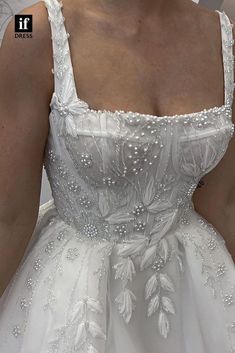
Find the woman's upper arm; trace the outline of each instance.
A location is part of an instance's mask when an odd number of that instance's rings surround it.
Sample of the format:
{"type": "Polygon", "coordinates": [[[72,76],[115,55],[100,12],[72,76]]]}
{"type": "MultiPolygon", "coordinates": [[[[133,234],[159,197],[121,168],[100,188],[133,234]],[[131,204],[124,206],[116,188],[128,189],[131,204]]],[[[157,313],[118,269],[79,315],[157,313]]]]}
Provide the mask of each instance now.
{"type": "Polygon", "coordinates": [[[43,161],[49,126],[49,106],[53,85],[53,75],[51,74],[52,62],[51,41],[49,25],[46,10],[42,2],[24,9],[21,13],[33,15],[33,38],[15,38],[14,27],[14,18],[9,22],[5,32],[0,50],[0,222],[10,226],[16,221],[29,222],[34,222],[37,218],[40,196],[41,182],[43,161]]]}

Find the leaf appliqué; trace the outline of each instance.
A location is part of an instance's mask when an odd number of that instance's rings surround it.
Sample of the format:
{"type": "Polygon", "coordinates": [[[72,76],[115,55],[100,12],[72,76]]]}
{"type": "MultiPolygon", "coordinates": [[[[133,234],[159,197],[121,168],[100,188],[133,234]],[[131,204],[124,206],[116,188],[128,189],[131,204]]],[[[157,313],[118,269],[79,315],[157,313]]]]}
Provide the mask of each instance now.
{"type": "Polygon", "coordinates": [[[75,344],[78,348],[82,346],[85,343],[87,338],[87,334],[85,324],[84,322],[83,322],[79,324],[77,330],[75,340],[75,344]]]}
{"type": "Polygon", "coordinates": [[[175,314],[175,310],[174,305],[172,301],[169,297],[164,296],[161,298],[162,304],[162,306],[165,311],[172,314],[175,314]]]}
{"type": "Polygon", "coordinates": [[[159,278],[161,286],[163,289],[171,292],[175,292],[175,288],[173,283],[169,276],[167,275],[169,274],[164,273],[160,273],[159,278]]]}
{"type": "Polygon", "coordinates": [[[155,245],[146,249],[143,255],[142,256],[140,264],[140,269],[141,271],[145,269],[150,266],[153,262],[156,256],[156,250],[157,246],[155,245]]]}
{"type": "Polygon", "coordinates": [[[90,321],[89,324],[89,331],[93,338],[106,339],[106,336],[99,325],[94,321],[90,321]]]}
{"type": "Polygon", "coordinates": [[[161,310],[160,310],[158,318],[158,325],[160,334],[165,338],[167,338],[168,334],[169,334],[170,326],[169,320],[166,314],[161,310]]]}
{"type": "Polygon", "coordinates": [[[154,179],[152,175],[151,175],[149,179],[149,181],[144,191],[143,196],[143,202],[145,206],[147,206],[152,202],[155,195],[154,179]]]}
{"type": "Polygon", "coordinates": [[[135,296],[133,292],[127,288],[125,288],[115,299],[115,301],[118,305],[118,309],[119,311],[126,323],[129,323],[130,319],[131,319],[132,313],[135,308],[136,297],[135,296]]]}
{"type": "Polygon", "coordinates": [[[113,266],[113,267],[116,271],[115,275],[115,279],[118,279],[132,281],[133,276],[136,273],[134,264],[130,257],[128,255],[128,257],[121,259],[121,261],[113,266]]]}
{"type": "Polygon", "coordinates": [[[164,238],[163,238],[159,241],[158,248],[158,252],[161,257],[162,258],[163,258],[165,262],[167,261],[169,254],[169,248],[168,241],[164,238]]]}
{"type": "Polygon", "coordinates": [[[98,203],[100,212],[103,217],[106,217],[108,215],[109,211],[109,206],[108,201],[104,194],[102,193],[104,192],[99,192],[99,198],[98,203]]]}
{"type": "Polygon", "coordinates": [[[153,293],[157,290],[159,286],[159,282],[156,274],[154,273],[148,280],[146,283],[145,288],[145,298],[146,300],[150,298],[153,293]]]}
{"type": "Polygon", "coordinates": [[[156,312],[159,307],[160,301],[159,295],[157,294],[155,294],[150,300],[148,305],[147,314],[149,318],[154,312],[156,312]]]}
{"type": "Polygon", "coordinates": [[[100,301],[94,299],[89,297],[87,300],[87,304],[88,308],[89,309],[94,312],[99,314],[103,313],[103,309],[101,304],[100,301]]]}
{"type": "Polygon", "coordinates": [[[106,221],[110,224],[114,224],[125,223],[133,220],[134,218],[133,216],[128,214],[129,213],[119,211],[115,213],[106,218],[106,221]]]}
{"type": "Polygon", "coordinates": [[[127,240],[121,244],[119,244],[117,245],[118,251],[118,255],[123,257],[130,256],[134,256],[142,254],[143,251],[145,250],[148,243],[148,238],[147,240],[146,236],[137,234],[134,239],[127,240]]]}

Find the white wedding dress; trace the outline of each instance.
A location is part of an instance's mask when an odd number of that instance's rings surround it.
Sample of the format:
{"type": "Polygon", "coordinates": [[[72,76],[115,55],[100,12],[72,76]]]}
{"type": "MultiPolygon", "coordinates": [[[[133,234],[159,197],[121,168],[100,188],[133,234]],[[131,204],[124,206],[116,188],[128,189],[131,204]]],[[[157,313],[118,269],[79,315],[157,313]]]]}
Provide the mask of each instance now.
{"type": "Polygon", "coordinates": [[[228,353],[235,352],[235,265],[222,237],[215,227],[195,211],[192,201],[192,195],[202,177],[214,168],[224,156],[233,133],[232,108],[234,85],[234,66],[232,25],[226,13],[217,11],[221,26],[223,63],[224,67],[224,105],[194,113],[170,116],[159,116],[123,111],[93,110],[77,95],[66,28],[62,11],[63,4],[55,0],[44,0],[51,26],[54,57],[54,67],[55,91],[51,98],[50,127],[44,162],[54,198],[40,207],[38,221],[21,263],[0,300],[0,353],[228,353]]]}

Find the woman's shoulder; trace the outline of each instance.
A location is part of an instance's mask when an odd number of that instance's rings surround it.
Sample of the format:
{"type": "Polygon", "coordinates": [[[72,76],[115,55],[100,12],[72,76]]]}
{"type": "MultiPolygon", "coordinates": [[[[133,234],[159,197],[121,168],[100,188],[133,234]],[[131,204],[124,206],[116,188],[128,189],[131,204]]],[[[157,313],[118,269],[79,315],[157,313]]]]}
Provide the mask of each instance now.
{"type": "Polygon", "coordinates": [[[26,7],[21,10],[13,15],[7,24],[6,29],[3,35],[1,50],[6,49],[16,53],[18,58],[20,54],[24,56],[24,60],[31,60],[38,57],[39,51],[41,51],[41,56],[51,44],[50,29],[47,12],[43,1],[40,1],[31,6],[26,7]],[[15,31],[15,15],[32,15],[32,32],[28,33],[18,32],[15,31]]]}
{"type": "Polygon", "coordinates": [[[9,64],[14,61],[15,70],[18,72],[22,79],[26,76],[30,75],[36,78],[37,73],[41,76],[44,71],[48,70],[48,66],[52,67],[53,63],[51,58],[52,54],[50,25],[48,19],[47,11],[43,2],[44,1],[40,1],[31,6],[23,8],[24,9],[14,14],[19,15],[32,15],[32,21],[33,23],[31,35],[24,33],[15,32],[15,16],[13,16],[8,23],[2,39],[1,48],[1,58],[5,60],[9,60],[9,64]]]}

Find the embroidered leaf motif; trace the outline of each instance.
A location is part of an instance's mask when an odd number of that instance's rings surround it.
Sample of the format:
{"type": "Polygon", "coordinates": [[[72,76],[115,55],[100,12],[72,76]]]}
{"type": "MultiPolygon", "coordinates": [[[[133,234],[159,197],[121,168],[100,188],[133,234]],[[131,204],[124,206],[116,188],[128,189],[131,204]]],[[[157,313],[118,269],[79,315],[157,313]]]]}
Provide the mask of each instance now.
{"type": "Polygon", "coordinates": [[[157,246],[155,245],[146,249],[142,257],[140,264],[140,268],[141,272],[143,270],[152,264],[155,258],[156,254],[156,250],[157,246]]]}
{"type": "Polygon", "coordinates": [[[154,179],[151,175],[148,183],[144,191],[143,196],[143,202],[145,206],[148,206],[152,201],[155,195],[154,179]]]}
{"type": "Polygon", "coordinates": [[[169,201],[171,200],[162,201],[164,200],[160,199],[155,201],[147,207],[148,211],[152,213],[157,213],[165,210],[170,208],[171,206],[172,208],[172,202],[169,201]]]}
{"type": "Polygon", "coordinates": [[[162,299],[162,306],[165,311],[171,313],[171,314],[175,314],[175,310],[172,300],[168,297],[164,296],[160,299],[162,299]]]}
{"type": "Polygon", "coordinates": [[[149,318],[157,309],[158,309],[160,301],[159,295],[157,294],[153,296],[150,300],[148,306],[147,314],[149,318]]]}
{"type": "Polygon", "coordinates": [[[92,298],[88,298],[87,301],[88,308],[92,311],[98,313],[102,313],[103,311],[101,304],[99,301],[92,298]]]}
{"type": "Polygon", "coordinates": [[[149,299],[152,294],[156,291],[159,285],[158,279],[156,274],[153,274],[148,280],[145,286],[145,299],[149,299]]]}
{"type": "Polygon", "coordinates": [[[119,211],[119,212],[113,214],[106,218],[106,221],[110,224],[116,224],[128,222],[134,219],[134,217],[133,216],[128,214],[129,213],[124,213],[119,211]]]}
{"type": "Polygon", "coordinates": [[[109,207],[107,199],[103,193],[101,191],[99,194],[99,199],[98,204],[99,202],[99,208],[100,212],[103,217],[106,217],[109,211],[109,207]]]}
{"type": "Polygon", "coordinates": [[[166,234],[166,232],[170,229],[176,218],[178,210],[174,210],[169,213],[167,213],[161,216],[161,219],[157,222],[156,223],[152,230],[150,234],[151,234],[152,238],[151,237],[150,245],[154,245],[154,244],[158,243],[162,236],[166,234]]]}
{"type": "Polygon", "coordinates": [[[130,320],[132,315],[132,313],[135,308],[135,304],[136,298],[133,292],[130,290],[126,288],[115,298],[115,301],[118,305],[118,309],[120,313],[127,324],[130,320]]]}
{"type": "Polygon", "coordinates": [[[164,260],[166,263],[169,253],[169,248],[167,240],[164,238],[162,238],[159,242],[158,252],[159,254],[164,260]]]}
{"type": "Polygon", "coordinates": [[[94,312],[98,313],[102,313],[103,311],[100,302],[92,298],[87,298],[87,301],[86,299],[78,301],[75,305],[73,309],[73,313],[71,317],[71,319],[72,321],[77,320],[81,320],[85,313],[86,305],[87,302],[87,308],[94,312]]]}
{"type": "Polygon", "coordinates": [[[136,235],[136,237],[134,239],[128,240],[123,243],[117,245],[118,251],[118,255],[121,256],[125,257],[126,256],[135,256],[141,254],[146,247],[148,242],[148,239],[143,235],[136,235]]]}
{"type": "Polygon", "coordinates": [[[96,338],[100,338],[105,340],[106,339],[106,335],[105,335],[100,327],[95,321],[91,321],[90,323],[89,321],[89,332],[91,333],[92,337],[96,338]]]}
{"type": "Polygon", "coordinates": [[[87,336],[85,324],[83,321],[82,323],[78,325],[77,331],[75,339],[75,345],[79,347],[78,348],[84,344],[86,340],[87,336]]]}
{"type": "Polygon", "coordinates": [[[76,320],[80,320],[83,316],[85,312],[85,304],[83,300],[79,300],[81,301],[78,301],[75,305],[73,309],[73,313],[71,317],[72,322],[73,321],[76,320]]]}
{"type": "Polygon", "coordinates": [[[169,223],[169,222],[172,218],[172,212],[168,213],[166,213],[162,215],[159,218],[156,222],[151,231],[150,234],[153,235],[156,233],[159,233],[166,224],[169,223]]]}
{"type": "Polygon", "coordinates": [[[165,273],[160,273],[159,277],[161,286],[163,289],[171,292],[175,292],[174,284],[173,283],[169,276],[165,273]]]}
{"type": "MultiPolygon", "coordinates": [[[[201,169],[200,165],[203,158],[203,154],[200,145],[197,141],[190,141],[190,146],[187,140],[187,142],[186,143],[182,142],[180,144],[180,149],[179,154],[181,157],[180,165],[182,170],[185,174],[191,176],[195,176],[193,177],[200,175],[201,171],[201,169]],[[199,159],[199,164],[198,162],[199,159]]],[[[204,143],[203,146],[204,148],[204,143]]]]}
{"type": "Polygon", "coordinates": [[[115,279],[117,279],[119,278],[123,280],[127,280],[132,281],[132,278],[135,273],[136,273],[134,264],[130,257],[126,257],[128,258],[123,258],[120,262],[114,265],[113,267],[116,271],[115,275],[115,279]]]}
{"type": "MultiPolygon", "coordinates": [[[[202,169],[207,174],[211,169],[215,167],[215,166],[222,157],[223,153],[222,154],[218,153],[217,144],[214,139],[212,134],[212,136],[208,136],[206,145],[196,141],[190,141],[190,145],[187,140],[183,143],[181,142],[182,146],[181,151],[182,149],[182,168],[184,172],[188,175],[196,176],[200,175],[202,169]]],[[[224,139],[225,144],[227,143],[227,139],[224,139]]],[[[222,145],[220,150],[223,151],[222,145]]],[[[222,141],[221,140],[221,144],[224,144],[222,141]]]]}
{"type": "Polygon", "coordinates": [[[170,328],[170,326],[168,318],[166,314],[161,310],[160,311],[158,319],[158,325],[160,334],[165,338],[167,338],[170,328]]]}

